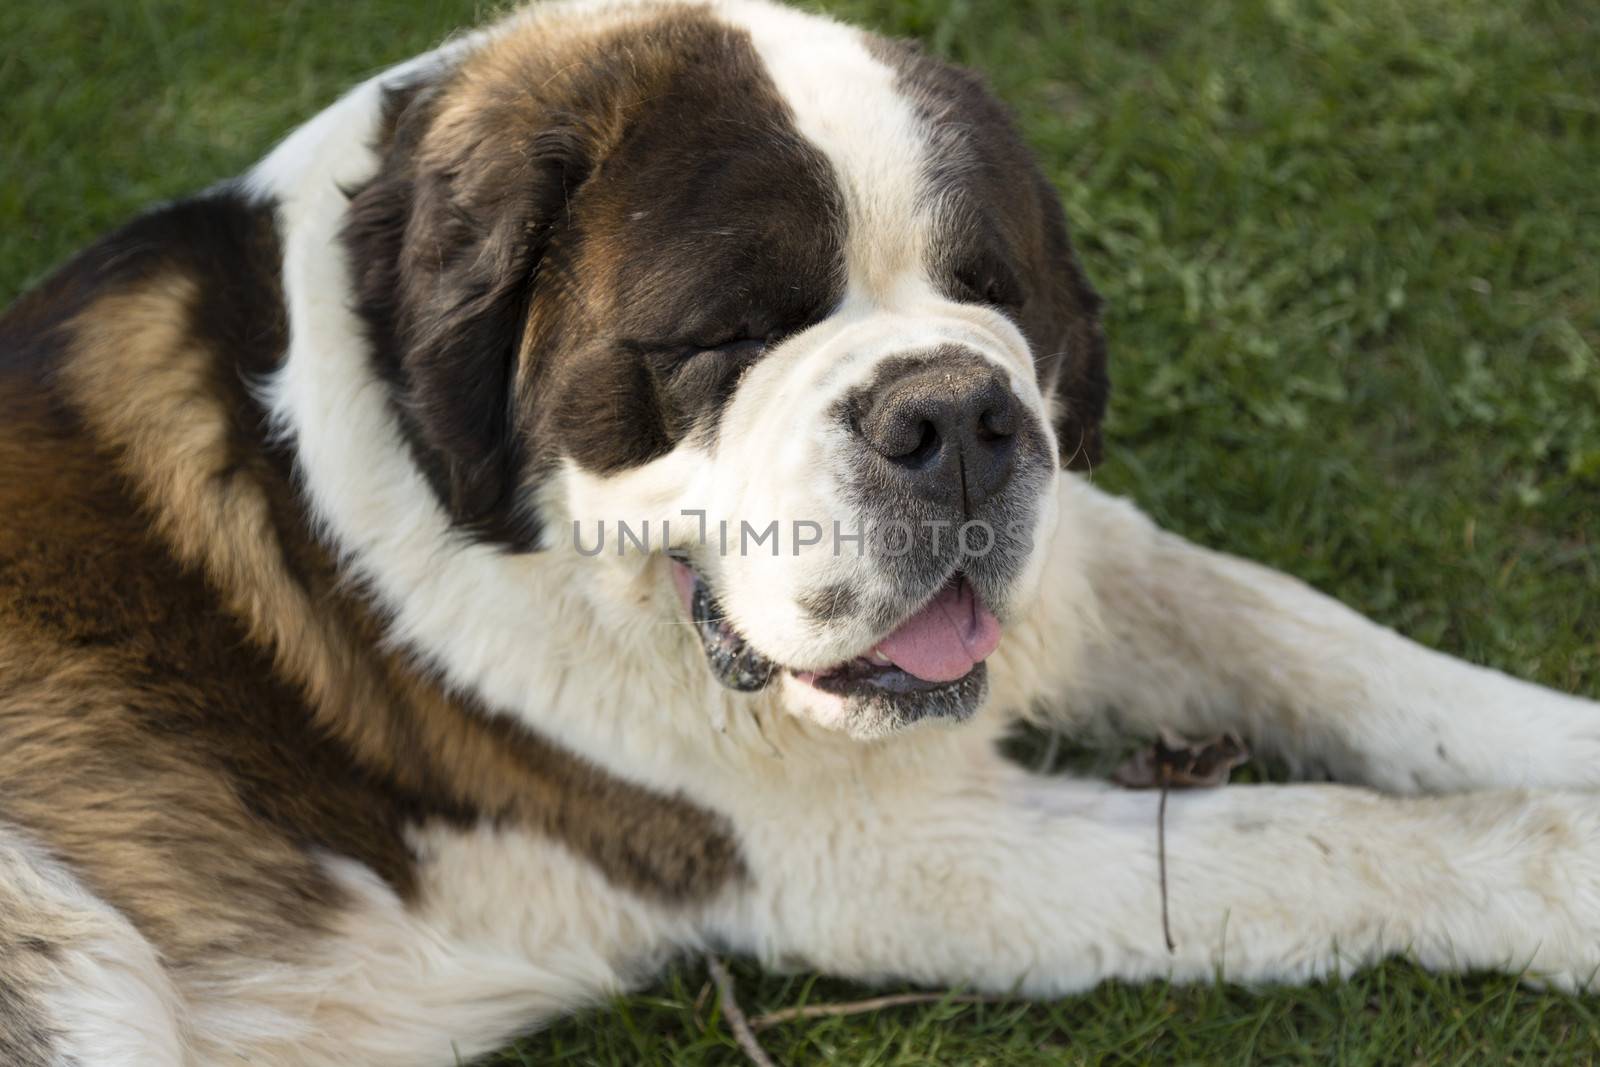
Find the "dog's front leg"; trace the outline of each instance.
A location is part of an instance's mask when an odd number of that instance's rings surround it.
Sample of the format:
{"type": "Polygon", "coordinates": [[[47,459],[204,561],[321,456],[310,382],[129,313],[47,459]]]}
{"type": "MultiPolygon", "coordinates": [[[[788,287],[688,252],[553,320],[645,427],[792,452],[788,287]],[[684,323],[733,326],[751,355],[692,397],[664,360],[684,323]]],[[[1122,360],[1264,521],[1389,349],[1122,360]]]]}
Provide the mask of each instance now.
{"type": "Polygon", "coordinates": [[[868,980],[891,978],[1041,996],[1069,993],[1112,978],[1287,982],[1345,970],[1395,954],[1408,954],[1430,970],[1523,969],[1566,987],[1586,984],[1600,965],[1600,799],[1584,794],[1537,794],[1508,791],[1407,799],[1332,785],[1246,786],[1170,795],[1165,830],[1172,950],[1163,937],[1155,796],[991,767],[979,775],[931,767],[919,778],[869,775],[747,808],[740,829],[753,875],[737,906],[721,912],[712,939],[778,964],[798,964],[868,980]]]}
{"type": "Polygon", "coordinates": [[[1132,506],[1065,474],[1060,484],[1060,523],[1048,555],[1040,600],[1002,645],[996,672],[1001,699],[1018,705],[1041,702],[1079,718],[1109,710],[1134,729],[1148,733],[1165,724],[1190,733],[1232,729],[1302,765],[1321,766],[1337,777],[1403,793],[1508,786],[1590,788],[1600,785],[1600,706],[1441,655],[1372,622],[1298,581],[1251,563],[1198,547],[1159,529],[1132,506]]]}

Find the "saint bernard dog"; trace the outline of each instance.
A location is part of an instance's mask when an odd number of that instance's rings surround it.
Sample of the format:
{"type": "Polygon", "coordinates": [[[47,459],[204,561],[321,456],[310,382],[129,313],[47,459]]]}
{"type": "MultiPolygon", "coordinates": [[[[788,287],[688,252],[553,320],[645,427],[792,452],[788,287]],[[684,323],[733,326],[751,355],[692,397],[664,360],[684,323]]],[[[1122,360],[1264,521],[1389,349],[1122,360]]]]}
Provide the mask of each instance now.
{"type": "Polygon", "coordinates": [[[759,0],[583,1],[534,5],[357,86],[238,179],[143,215],[68,262],[0,318],[0,1062],[17,1065],[452,1065],[562,1013],[641,983],[675,955],[714,950],[849,976],[1053,997],[1116,978],[1300,982],[1401,953],[1432,969],[1501,968],[1581,989],[1600,968],[1600,706],[1442,656],[1375,625],[1291,579],[1181,541],[1090,484],[1108,388],[1098,300],[1075,258],[1055,193],[981,80],[902,44],[759,0]],[[997,749],[1020,722],[1081,730],[1110,716],[1133,733],[1239,731],[1263,749],[1347,783],[1235,786],[1171,797],[1163,852],[1173,947],[1163,939],[1154,794],[1023,770],[997,749]]]}

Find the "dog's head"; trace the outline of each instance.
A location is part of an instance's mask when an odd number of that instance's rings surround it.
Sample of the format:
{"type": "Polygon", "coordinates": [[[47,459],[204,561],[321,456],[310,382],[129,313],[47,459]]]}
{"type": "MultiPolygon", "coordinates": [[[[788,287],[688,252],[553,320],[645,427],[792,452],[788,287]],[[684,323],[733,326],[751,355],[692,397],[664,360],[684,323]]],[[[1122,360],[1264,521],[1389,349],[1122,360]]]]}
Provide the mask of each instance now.
{"type": "Polygon", "coordinates": [[[1107,387],[1097,299],[1074,258],[1058,202],[1005,113],[974,76],[901,45],[779,7],[745,4],[537,9],[503,26],[446,73],[393,93],[377,177],[355,192],[344,236],[362,313],[417,461],[462,532],[521,551],[584,552],[599,567],[620,553],[667,553],[681,605],[718,680],[739,690],[781,686],[789,709],[865,737],[923,717],[969,715],[985,692],[984,660],[1033,581],[1052,520],[1056,468],[1095,460],[1107,387]]]}

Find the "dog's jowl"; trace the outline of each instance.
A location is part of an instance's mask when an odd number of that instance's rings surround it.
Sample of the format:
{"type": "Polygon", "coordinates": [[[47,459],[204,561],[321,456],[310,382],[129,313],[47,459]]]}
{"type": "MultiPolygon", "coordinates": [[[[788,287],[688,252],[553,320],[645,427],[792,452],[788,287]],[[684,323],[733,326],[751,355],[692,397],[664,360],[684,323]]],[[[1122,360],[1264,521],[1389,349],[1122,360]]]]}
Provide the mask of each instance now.
{"type": "Polygon", "coordinates": [[[1099,458],[1108,379],[1098,299],[1077,263],[1058,201],[1004,112],[974,75],[839,23],[753,0],[534,6],[356,86],[237,179],[139,218],[70,261],[0,317],[0,1060],[26,1065],[455,1064],[578,1005],[644,982],[673,954],[715,947],[838,973],[1052,996],[1112,978],[1299,980],[1406,951],[1430,968],[1525,967],[1555,984],[1581,985],[1600,965],[1599,707],[1423,650],[1289,579],[1170,537],[1075,474],[1099,458]],[[1170,952],[1160,929],[1153,796],[1023,771],[996,750],[1019,720],[1076,726],[1112,707],[1133,730],[1239,730],[1258,746],[1331,768],[1346,784],[1227,788],[1169,799],[1170,952]]]}

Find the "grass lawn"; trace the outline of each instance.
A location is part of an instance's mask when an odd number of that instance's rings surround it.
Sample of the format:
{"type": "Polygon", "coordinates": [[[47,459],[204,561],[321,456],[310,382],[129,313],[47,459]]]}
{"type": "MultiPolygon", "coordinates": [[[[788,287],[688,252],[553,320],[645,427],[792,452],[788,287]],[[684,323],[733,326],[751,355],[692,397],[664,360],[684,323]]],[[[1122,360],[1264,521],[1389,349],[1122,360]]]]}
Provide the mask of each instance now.
{"type": "MultiPolygon", "coordinates": [[[[830,8],[981,68],[1016,109],[1062,192],[1091,275],[1109,300],[1115,391],[1106,465],[1096,476],[1187,536],[1284,568],[1426,643],[1566,689],[1600,697],[1600,19],[1594,0],[1137,0],[837,0],[830,8]]],[[[219,0],[13,0],[0,5],[0,296],[3,303],[72,249],[143,206],[238,171],[347,84],[490,12],[468,1],[242,3],[219,0]]],[[[781,1063],[966,1063],[1579,1064],[1600,1059],[1600,1001],[1536,994],[1505,978],[1440,979],[1396,963],[1336,984],[1282,991],[1111,986],[1054,1004],[921,1007],[776,1027],[763,1040],[781,1063]]],[[[560,1025],[507,1053],[504,1062],[732,1064],[741,1060],[713,1004],[694,1010],[705,972],[691,962],[646,993],[560,1025]]],[[[807,976],[764,976],[740,970],[747,1010],[863,995],[860,989],[807,976]]]]}

